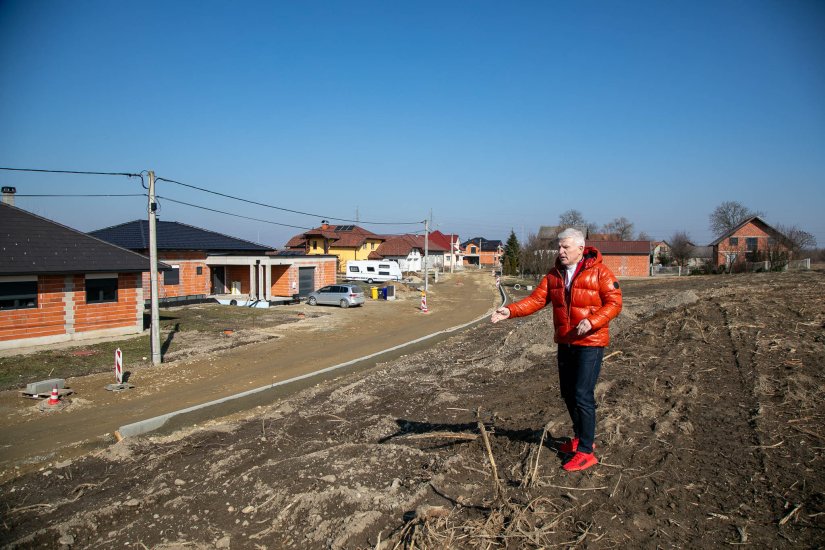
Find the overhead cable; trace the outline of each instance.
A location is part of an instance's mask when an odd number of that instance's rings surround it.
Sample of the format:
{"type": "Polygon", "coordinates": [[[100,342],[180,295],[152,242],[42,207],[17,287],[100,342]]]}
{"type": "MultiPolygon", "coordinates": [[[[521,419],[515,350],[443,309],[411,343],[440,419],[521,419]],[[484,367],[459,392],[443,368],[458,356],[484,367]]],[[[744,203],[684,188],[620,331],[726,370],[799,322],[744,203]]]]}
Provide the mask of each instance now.
{"type": "Polygon", "coordinates": [[[420,225],[423,221],[409,222],[372,222],[357,220],[338,218],[300,211],[276,206],[247,199],[207,189],[178,181],[160,177],[156,177],[156,181],[163,181],[179,185],[223,197],[255,205],[287,212],[319,218],[354,223],[370,225],[420,225]]]}
{"type": "Polygon", "coordinates": [[[51,173],[73,174],[88,175],[101,175],[116,176],[137,177],[141,177],[141,175],[136,173],[118,172],[81,171],[59,170],[25,168],[0,167],[0,170],[28,172],[51,173]]]}
{"type": "Polygon", "coordinates": [[[309,230],[312,228],[281,223],[242,215],[211,208],[172,199],[168,197],[157,195],[156,197],[163,200],[204,210],[240,218],[264,223],[281,226],[305,230],[309,230]]]}

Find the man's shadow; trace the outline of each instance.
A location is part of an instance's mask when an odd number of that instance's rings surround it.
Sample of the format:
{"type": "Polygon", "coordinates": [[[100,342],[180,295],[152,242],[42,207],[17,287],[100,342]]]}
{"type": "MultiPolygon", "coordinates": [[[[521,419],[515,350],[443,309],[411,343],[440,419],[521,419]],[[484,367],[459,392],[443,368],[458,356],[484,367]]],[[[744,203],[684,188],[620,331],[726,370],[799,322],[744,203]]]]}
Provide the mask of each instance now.
{"type": "MultiPolygon", "coordinates": [[[[378,443],[385,443],[395,439],[413,435],[419,435],[439,433],[449,433],[473,435],[479,435],[478,422],[456,423],[432,423],[401,419],[395,419],[399,429],[394,433],[380,439],[378,443]]],[[[512,429],[497,427],[490,428],[489,423],[484,423],[487,430],[494,436],[506,437],[514,442],[539,444],[544,430],[526,429],[512,429]]],[[[550,450],[557,453],[560,457],[564,456],[559,449],[560,445],[567,441],[567,438],[555,438],[549,430],[544,440],[544,446],[550,450]]],[[[427,446],[433,449],[449,447],[466,442],[466,440],[454,439],[441,443],[437,443],[427,446]]]]}

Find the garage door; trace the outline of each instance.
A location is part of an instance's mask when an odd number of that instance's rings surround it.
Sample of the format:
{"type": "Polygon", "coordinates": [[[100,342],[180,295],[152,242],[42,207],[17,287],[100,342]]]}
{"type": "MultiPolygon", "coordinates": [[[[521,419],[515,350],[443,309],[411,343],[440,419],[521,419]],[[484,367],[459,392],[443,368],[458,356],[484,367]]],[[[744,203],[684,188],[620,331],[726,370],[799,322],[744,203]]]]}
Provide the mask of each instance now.
{"type": "Polygon", "coordinates": [[[315,271],[315,267],[299,267],[299,295],[303,297],[307,296],[310,292],[314,291],[315,271]]]}

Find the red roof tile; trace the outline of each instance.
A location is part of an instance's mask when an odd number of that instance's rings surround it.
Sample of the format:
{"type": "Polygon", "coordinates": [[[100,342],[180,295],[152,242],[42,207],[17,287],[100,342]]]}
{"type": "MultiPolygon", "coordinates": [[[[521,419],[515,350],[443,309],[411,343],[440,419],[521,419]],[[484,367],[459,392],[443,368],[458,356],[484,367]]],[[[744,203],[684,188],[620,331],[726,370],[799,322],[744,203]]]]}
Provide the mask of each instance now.
{"type": "Polygon", "coordinates": [[[624,255],[649,255],[651,251],[650,245],[650,241],[616,241],[594,240],[587,240],[586,245],[598,249],[604,255],[611,255],[615,254],[624,255]]]}

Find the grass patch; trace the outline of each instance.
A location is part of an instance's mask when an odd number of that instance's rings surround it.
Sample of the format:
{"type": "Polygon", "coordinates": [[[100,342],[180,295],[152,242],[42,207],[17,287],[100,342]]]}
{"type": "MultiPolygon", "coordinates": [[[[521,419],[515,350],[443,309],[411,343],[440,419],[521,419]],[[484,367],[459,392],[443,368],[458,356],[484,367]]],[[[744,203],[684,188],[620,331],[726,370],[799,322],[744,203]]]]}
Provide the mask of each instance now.
{"type": "MultiPolygon", "coordinates": [[[[150,338],[147,332],[139,336],[125,338],[114,341],[49,349],[33,353],[0,357],[0,390],[23,389],[27,383],[50,378],[68,378],[103,372],[114,372],[114,353],[117,348],[121,348],[125,372],[151,364],[150,338]]],[[[278,326],[298,320],[296,309],[285,306],[278,306],[265,309],[224,306],[218,304],[200,304],[160,310],[160,336],[162,357],[172,354],[182,357],[196,354],[204,336],[215,339],[224,338],[223,331],[229,329],[239,333],[278,326]]],[[[148,311],[144,316],[144,327],[149,328],[150,318],[148,311]]],[[[313,312],[307,317],[316,317],[326,314],[313,312]]],[[[228,341],[226,348],[232,347],[228,341]]]]}

